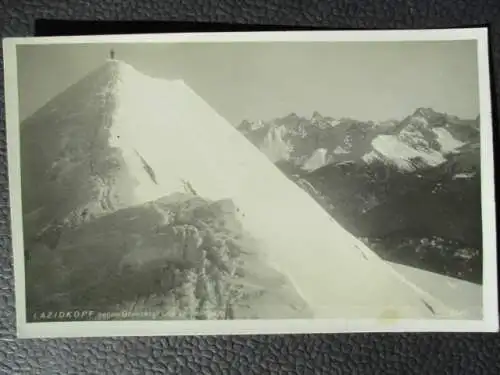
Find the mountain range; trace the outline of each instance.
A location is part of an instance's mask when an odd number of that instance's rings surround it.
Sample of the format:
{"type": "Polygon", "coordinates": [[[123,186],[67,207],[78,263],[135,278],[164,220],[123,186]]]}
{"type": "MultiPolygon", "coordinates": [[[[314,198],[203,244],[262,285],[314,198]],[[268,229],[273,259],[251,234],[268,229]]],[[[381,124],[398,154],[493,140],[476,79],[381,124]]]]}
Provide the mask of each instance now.
{"type": "Polygon", "coordinates": [[[309,172],[331,163],[350,162],[363,162],[369,164],[373,161],[379,161],[405,171],[414,171],[419,168],[439,165],[445,162],[447,156],[456,152],[462,145],[479,143],[479,119],[465,120],[426,108],[419,108],[401,121],[391,120],[383,122],[364,122],[346,118],[337,119],[314,112],[311,118],[302,117],[292,113],[286,116],[268,121],[244,121],[236,127],[273,162],[287,162],[297,168],[309,172]]]}
{"type": "Polygon", "coordinates": [[[364,122],[351,119],[324,117],[316,111],[310,119],[292,114],[266,122],[242,122],[237,128],[290,178],[317,200],[334,218],[353,234],[365,242],[385,259],[478,283],[482,283],[482,250],[480,167],[480,142],[479,119],[463,119],[426,108],[419,108],[400,121],[364,122]]]}

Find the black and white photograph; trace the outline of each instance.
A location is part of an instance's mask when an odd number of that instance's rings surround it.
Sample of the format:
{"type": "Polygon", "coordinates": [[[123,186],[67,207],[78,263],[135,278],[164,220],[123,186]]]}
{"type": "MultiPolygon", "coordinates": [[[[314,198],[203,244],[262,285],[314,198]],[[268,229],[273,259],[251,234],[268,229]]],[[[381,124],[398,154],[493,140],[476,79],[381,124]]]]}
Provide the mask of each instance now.
{"type": "Polygon", "coordinates": [[[22,337],[402,331],[496,331],[498,327],[493,139],[487,32],[480,29],[391,31],[218,33],[30,38],[4,39],[4,54],[9,175],[18,334],[22,337]]]}

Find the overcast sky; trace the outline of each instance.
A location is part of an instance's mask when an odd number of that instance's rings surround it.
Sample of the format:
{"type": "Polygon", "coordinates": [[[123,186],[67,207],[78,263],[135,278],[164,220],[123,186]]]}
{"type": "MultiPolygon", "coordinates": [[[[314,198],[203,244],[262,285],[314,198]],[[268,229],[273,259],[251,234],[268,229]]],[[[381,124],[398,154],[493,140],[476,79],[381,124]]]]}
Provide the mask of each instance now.
{"type": "Polygon", "coordinates": [[[315,110],[332,117],[352,117],[361,120],[383,120],[391,118],[401,118],[411,113],[418,107],[429,107],[458,116],[471,118],[477,116],[479,107],[476,41],[454,41],[450,42],[266,43],[235,43],[170,45],[166,44],[104,45],[47,45],[18,47],[18,67],[21,119],[25,118],[55,95],[105,62],[110,48],[115,48],[117,58],[126,61],[144,73],[164,78],[182,78],[221,114],[235,125],[245,119],[267,119],[292,113],[309,116],[315,110]]]}

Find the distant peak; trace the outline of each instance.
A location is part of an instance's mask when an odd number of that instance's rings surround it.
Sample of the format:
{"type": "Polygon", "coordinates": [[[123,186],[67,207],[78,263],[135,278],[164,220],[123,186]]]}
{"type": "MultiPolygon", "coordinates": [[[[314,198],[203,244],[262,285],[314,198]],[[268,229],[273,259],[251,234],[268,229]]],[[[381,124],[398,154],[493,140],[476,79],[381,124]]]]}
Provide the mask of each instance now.
{"type": "Polygon", "coordinates": [[[251,121],[247,119],[242,120],[239,124],[238,123],[236,127],[239,128],[246,128],[250,126],[251,125],[251,121]]]}
{"type": "Polygon", "coordinates": [[[297,119],[300,117],[294,112],[292,112],[290,113],[283,118],[285,119],[297,119]]]}
{"type": "Polygon", "coordinates": [[[318,111],[314,111],[312,115],[312,118],[315,119],[322,119],[323,117],[318,111]]]}
{"type": "Polygon", "coordinates": [[[437,112],[433,109],[429,107],[420,107],[416,109],[413,115],[416,116],[421,116],[425,118],[433,116],[437,114],[437,112]]]}

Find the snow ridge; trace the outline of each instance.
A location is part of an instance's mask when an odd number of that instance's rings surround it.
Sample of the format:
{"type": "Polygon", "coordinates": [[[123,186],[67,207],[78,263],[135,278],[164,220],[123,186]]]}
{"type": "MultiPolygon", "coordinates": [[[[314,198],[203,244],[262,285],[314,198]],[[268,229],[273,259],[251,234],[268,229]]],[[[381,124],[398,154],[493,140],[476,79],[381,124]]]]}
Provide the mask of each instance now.
{"type": "Polygon", "coordinates": [[[112,144],[121,150],[137,181],[135,191],[136,201],[147,201],[184,190],[183,181],[188,181],[201,196],[215,200],[232,199],[240,210],[240,218],[245,228],[257,238],[269,259],[278,269],[289,277],[299,292],[315,312],[316,317],[371,318],[384,315],[388,309],[396,309],[402,317],[431,317],[446,313],[446,307],[437,306],[432,314],[407,284],[394,276],[389,266],[330,217],[314,199],[287,178],[236,129],[217,113],[182,81],[168,81],[145,76],[126,64],[118,63],[119,78],[116,87],[117,107],[113,117],[112,144]],[[157,184],[151,180],[134,151],[140,154],[154,172],[157,184]]]}

